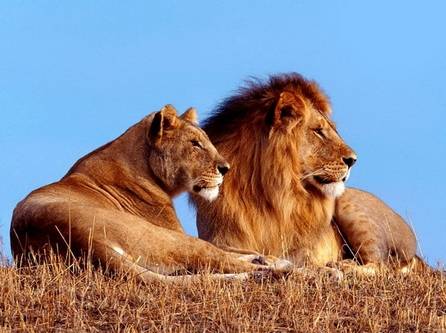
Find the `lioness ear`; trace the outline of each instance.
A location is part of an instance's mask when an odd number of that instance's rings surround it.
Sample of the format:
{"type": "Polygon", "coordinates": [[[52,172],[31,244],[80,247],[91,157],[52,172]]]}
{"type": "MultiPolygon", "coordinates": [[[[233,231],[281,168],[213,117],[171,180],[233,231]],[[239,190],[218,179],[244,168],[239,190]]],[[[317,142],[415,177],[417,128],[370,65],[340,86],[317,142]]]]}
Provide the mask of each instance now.
{"type": "Polygon", "coordinates": [[[147,136],[151,143],[157,144],[161,141],[164,131],[173,128],[177,125],[177,117],[175,108],[169,104],[165,106],[158,112],[155,115],[150,126],[147,136]]]}
{"type": "Polygon", "coordinates": [[[305,107],[304,101],[301,98],[290,92],[285,91],[280,94],[279,99],[274,110],[272,122],[272,126],[271,130],[278,129],[284,129],[287,131],[289,131],[302,121],[303,115],[303,111],[305,107]]]}
{"type": "Polygon", "coordinates": [[[161,112],[163,116],[162,129],[166,130],[172,127],[176,127],[177,123],[177,114],[176,110],[171,104],[167,104],[159,111],[161,112]]]}
{"type": "Polygon", "coordinates": [[[195,108],[191,107],[187,109],[181,116],[182,119],[190,122],[196,125],[198,125],[198,122],[197,111],[195,108]]]}

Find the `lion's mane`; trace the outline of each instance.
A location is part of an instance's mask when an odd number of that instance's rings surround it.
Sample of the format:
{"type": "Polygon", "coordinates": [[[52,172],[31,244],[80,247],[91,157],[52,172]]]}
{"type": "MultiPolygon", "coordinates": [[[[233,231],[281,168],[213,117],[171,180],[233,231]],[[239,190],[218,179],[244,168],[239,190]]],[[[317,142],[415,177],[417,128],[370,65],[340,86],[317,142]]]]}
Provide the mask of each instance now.
{"type": "Polygon", "coordinates": [[[302,174],[299,168],[299,133],[287,136],[268,135],[273,120],[271,116],[282,91],[290,91],[310,102],[313,107],[328,116],[331,112],[328,99],[315,82],[307,80],[297,73],[272,76],[267,82],[252,80],[235,95],[223,101],[202,126],[214,144],[233,167],[225,179],[220,196],[212,205],[196,197],[192,198],[197,207],[197,222],[200,237],[221,246],[241,247],[279,256],[297,252],[302,253],[314,251],[315,239],[325,239],[335,247],[339,246],[330,223],[333,212],[334,200],[326,198],[317,193],[309,192],[303,188],[300,181],[302,174]]]}

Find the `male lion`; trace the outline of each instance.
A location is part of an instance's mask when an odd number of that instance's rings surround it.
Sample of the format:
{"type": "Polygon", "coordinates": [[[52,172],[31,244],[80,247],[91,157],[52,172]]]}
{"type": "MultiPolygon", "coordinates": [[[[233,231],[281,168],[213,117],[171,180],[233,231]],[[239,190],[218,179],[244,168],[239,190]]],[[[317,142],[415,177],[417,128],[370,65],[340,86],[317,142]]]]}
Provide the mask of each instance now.
{"type": "Polygon", "coordinates": [[[287,258],[296,263],[309,262],[321,266],[350,256],[345,244],[353,245],[352,254],[360,253],[364,263],[374,262],[381,263],[393,254],[406,263],[415,256],[416,242],[412,231],[402,219],[389,208],[369,194],[355,190],[347,190],[336,208],[335,201],[344,191],[344,184],[356,159],[355,153],[341,139],[330,116],[331,111],[328,99],[315,82],[309,81],[296,73],[273,77],[266,83],[253,82],[237,94],[225,100],[203,126],[213,143],[233,167],[225,180],[219,198],[211,203],[193,195],[191,200],[196,204],[199,236],[221,247],[245,249],[287,258]],[[336,221],[343,232],[342,236],[332,219],[336,211],[336,221]]]}
{"type": "MultiPolygon", "coordinates": [[[[191,237],[184,233],[175,213],[171,198],[182,191],[193,191],[207,200],[212,200],[216,197],[224,175],[229,169],[228,163],[221,157],[204,132],[195,125],[197,112],[191,108],[179,118],[173,106],[167,105],[160,111],[146,117],[115,140],[97,149],[79,160],[60,181],[34,191],[18,204],[14,211],[11,228],[11,242],[13,254],[17,261],[25,260],[36,252],[42,253],[51,248],[62,254],[70,254],[77,258],[89,254],[95,262],[108,265],[113,270],[124,269],[136,274],[145,281],[158,280],[166,281],[191,280],[191,276],[166,276],[175,273],[187,271],[194,272],[205,269],[217,272],[242,274],[213,275],[218,278],[243,278],[249,276],[241,272],[253,272],[262,267],[253,263],[262,262],[262,258],[226,252],[203,240],[191,237]]],[[[283,267],[284,261],[276,262],[283,267]]]]}

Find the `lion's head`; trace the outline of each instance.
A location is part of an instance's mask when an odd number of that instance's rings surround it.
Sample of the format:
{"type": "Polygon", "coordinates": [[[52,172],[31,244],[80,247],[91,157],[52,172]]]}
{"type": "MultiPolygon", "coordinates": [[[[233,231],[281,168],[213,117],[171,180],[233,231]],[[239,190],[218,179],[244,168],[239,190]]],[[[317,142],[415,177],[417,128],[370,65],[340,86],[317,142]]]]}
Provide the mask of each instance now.
{"type": "Polygon", "coordinates": [[[195,109],[190,108],[182,116],[177,116],[176,111],[171,105],[166,105],[163,109],[153,115],[147,134],[147,139],[149,147],[149,163],[155,176],[160,180],[169,191],[176,193],[184,190],[195,193],[210,201],[216,198],[225,173],[229,170],[229,165],[217,151],[203,130],[197,127],[197,117],[195,109]]]}
{"type": "Polygon", "coordinates": [[[203,127],[215,145],[234,167],[231,177],[240,180],[249,175],[250,181],[245,187],[261,186],[263,193],[267,187],[276,192],[282,181],[294,183],[298,187],[308,192],[317,192],[330,197],[336,197],[344,191],[344,183],[348,178],[350,169],[357,159],[352,149],[343,141],[330,117],[331,110],[328,99],[315,82],[306,80],[296,73],[271,77],[268,82],[252,82],[238,94],[224,101],[213,116],[207,120],[203,127]],[[277,174],[270,174],[275,170],[277,174]]]}
{"type": "Polygon", "coordinates": [[[294,154],[298,155],[300,179],[304,188],[309,191],[316,190],[329,197],[336,197],[342,194],[345,188],[344,183],[349,177],[350,169],[356,161],[356,156],[352,149],[345,144],[339,135],[334,124],[329,116],[328,102],[322,103],[314,103],[314,96],[327,100],[312,82],[308,86],[314,95],[306,95],[292,89],[292,87],[286,88],[280,94],[272,114],[271,127],[269,134],[271,144],[275,145],[277,140],[290,147],[297,146],[294,154]]]}

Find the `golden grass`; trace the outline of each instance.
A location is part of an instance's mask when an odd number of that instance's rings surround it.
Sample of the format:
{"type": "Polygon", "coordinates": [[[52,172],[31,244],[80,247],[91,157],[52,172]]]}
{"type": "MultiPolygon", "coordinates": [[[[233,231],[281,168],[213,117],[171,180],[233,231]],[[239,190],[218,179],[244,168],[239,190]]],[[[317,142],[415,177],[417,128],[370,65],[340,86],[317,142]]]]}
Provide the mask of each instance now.
{"type": "Polygon", "coordinates": [[[124,273],[111,277],[93,269],[70,269],[54,260],[50,263],[19,269],[7,264],[0,267],[0,324],[3,329],[17,331],[104,331],[108,332],[117,331],[130,332],[139,331],[182,332],[331,332],[446,332],[446,295],[445,276],[439,272],[428,271],[406,275],[388,272],[372,277],[347,276],[340,284],[322,276],[304,277],[296,273],[285,279],[260,283],[255,281],[237,282],[211,281],[205,274],[200,282],[187,285],[165,285],[159,282],[148,285],[144,285],[126,277],[124,273]]]}

